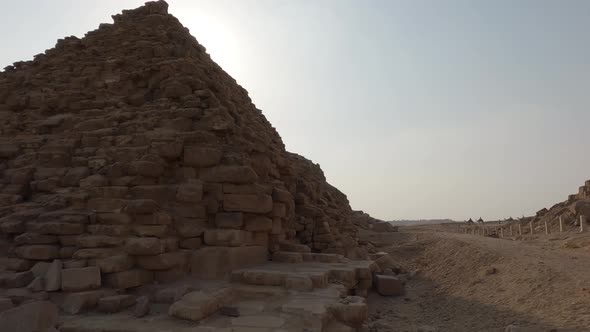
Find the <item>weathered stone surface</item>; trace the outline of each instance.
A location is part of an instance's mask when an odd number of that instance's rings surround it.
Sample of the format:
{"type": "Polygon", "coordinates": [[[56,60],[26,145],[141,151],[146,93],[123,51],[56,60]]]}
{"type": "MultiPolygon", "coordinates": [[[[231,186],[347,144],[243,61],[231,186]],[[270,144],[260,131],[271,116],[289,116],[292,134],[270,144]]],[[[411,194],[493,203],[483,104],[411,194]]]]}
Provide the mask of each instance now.
{"type": "Polygon", "coordinates": [[[124,241],[122,238],[103,235],[83,235],[76,238],[76,243],[77,247],[82,248],[94,248],[113,247],[117,247],[122,245],[124,241]]]}
{"type": "Polygon", "coordinates": [[[91,260],[87,263],[91,266],[95,266],[99,268],[102,273],[111,273],[124,271],[128,270],[132,268],[135,262],[133,258],[127,255],[117,255],[113,256],[91,260]]]}
{"type": "Polygon", "coordinates": [[[193,238],[190,238],[184,239],[179,242],[179,247],[185,249],[197,249],[201,247],[202,245],[202,239],[197,237],[193,238]]]}
{"type": "Polygon", "coordinates": [[[166,270],[170,269],[174,267],[181,267],[186,266],[187,262],[187,252],[183,251],[173,252],[163,253],[158,255],[148,256],[138,256],[136,259],[136,265],[141,268],[149,270],[166,270]]]}
{"type": "Polygon", "coordinates": [[[227,288],[225,289],[219,290],[214,293],[210,294],[199,291],[189,293],[183,296],[181,300],[172,304],[169,309],[169,315],[172,316],[183,319],[195,321],[199,321],[215,313],[225,303],[229,303],[233,297],[232,294],[231,289],[227,288]]]}
{"type": "Polygon", "coordinates": [[[267,213],[272,211],[273,206],[272,199],[269,195],[259,194],[224,194],[223,199],[223,206],[224,210],[229,211],[236,211],[256,213],[267,213]]]}
{"type": "Polygon", "coordinates": [[[205,231],[204,236],[204,241],[207,245],[214,246],[233,246],[231,247],[248,245],[251,241],[252,236],[250,232],[240,230],[226,229],[211,229],[205,231]]]}
{"type": "Polygon", "coordinates": [[[64,291],[77,291],[90,290],[100,288],[101,284],[101,278],[100,269],[97,267],[86,267],[82,268],[63,269],[61,275],[61,289],[64,291]]]}
{"type": "Polygon", "coordinates": [[[272,229],[273,225],[273,220],[268,217],[255,215],[251,215],[246,218],[245,222],[245,230],[256,232],[268,232],[272,229]]]}
{"type": "Polygon", "coordinates": [[[21,245],[26,245],[47,244],[53,244],[58,242],[58,237],[54,235],[48,235],[36,233],[24,233],[15,237],[14,240],[15,243],[21,245]]]}
{"type": "Polygon", "coordinates": [[[29,223],[27,226],[27,230],[31,232],[42,234],[61,235],[71,235],[82,234],[84,231],[84,225],[82,224],[71,223],[61,222],[48,222],[44,223],[29,223]]]}
{"type": "Polygon", "coordinates": [[[184,147],[184,164],[188,166],[197,167],[209,167],[217,165],[221,161],[222,155],[222,151],[218,149],[203,147],[189,146],[184,147]]]}
{"type": "Polygon", "coordinates": [[[10,299],[8,298],[0,298],[0,313],[13,308],[14,306],[14,305],[10,299]]]}
{"type": "Polygon", "coordinates": [[[313,290],[313,283],[310,277],[306,275],[301,275],[291,274],[286,277],[285,282],[285,288],[298,291],[303,291],[305,292],[313,290]]]}
{"type": "Polygon", "coordinates": [[[8,271],[12,271],[21,272],[29,270],[33,265],[34,261],[18,258],[0,258],[0,266],[4,266],[8,271]]]}
{"type": "Polygon", "coordinates": [[[215,221],[216,226],[220,228],[241,229],[243,224],[243,214],[240,212],[221,212],[216,214],[215,221]]]}
{"type": "Polygon", "coordinates": [[[0,274],[0,286],[7,288],[19,288],[27,286],[36,276],[30,271],[25,272],[15,272],[17,273],[12,272],[4,273],[0,274]]]}
{"type": "Polygon", "coordinates": [[[33,292],[39,292],[44,290],[44,283],[42,278],[41,277],[37,277],[27,285],[27,288],[33,292]]]}
{"type": "Polygon", "coordinates": [[[134,310],[134,316],[137,317],[143,317],[149,314],[151,309],[151,303],[149,299],[145,296],[140,296],[142,297],[137,298],[134,310]]]}
{"type": "Polygon", "coordinates": [[[53,303],[46,301],[37,301],[35,302],[26,303],[20,306],[0,313],[0,326],[3,331],[28,332],[46,331],[48,329],[53,327],[57,324],[58,312],[57,308],[53,303]]]}
{"type": "Polygon", "coordinates": [[[47,260],[52,259],[59,258],[59,247],[51,245],[31,245],[27,246],[21,246],[16,249],[16,253],[19,257],[27,259],[38,260],[47,260]]]}
{"type": "Polygon", "coordinates": [[[157,212],[160,208],[157,202],[153,200],[149,199],[137,199],[128,201],[125,207],[124,211],[128,213],[137,214],[145,214],[157,212]]]}
{"type": "Polygon", "coordinates": [[[135,304],[136,300],[134,296],[130,295],[115,295],[111,296],[101,297],[98,302],[98,310],[105,313],[115,313],[127,308],[135,304]]]}
{"type": "Polygon", "coordinates": [[[258,177],[252,168],[244,166],[219,166],[208,169],[205,169],[201,174],[201,179],[205,181],[212,182],[227,183],[252,183],[256,181],[258,177]]]}
{"type": "Polygon", "coordinates": [[[404,294],[404,286],[401,280],[394,276],[376,275],[374,281],[376,290],[380,295],[387,296],[393,296],[400,295],[404,294]]]}
{"type": "Polygon", "coordinates": [[[146,237],[142,238],[128,238],[125,245],[125,250],[128,254],[133,255],[156,255],[164,252],[165,248],[161,240],[157,238],[153,237],[146,237]]]}
{"type": "Polygon", "coordinates": [[[367,321],[368,317],[368,308],[365,302],[364,298],[356,296],[349,296],[339,301],[339,303],[333,304],[328,307],[328,311],[338,320],[352,326],[359,327],[367,321]]]}
{"type": "Polygon", "coordinates": [[[137,269],[130,270],[108,274],[105,274],[105,283],[111,287],[121,289],[125,289],[139,286],[150,283],[153,279],[153,272],[149,272],[145,270],[137,269]]]}
{"type": "Polygon", "coordinates": [[[54,260],[50,265],[47,270],[44,276],[45,291],[56,291],[61,289],[61,276],[63,264],[60,260],[54,260]]]}
{"type": "Polygon", "coordinates": [[[232,271],[238,269],[258,265],[267,261],[267,248],[259,246],[248,246],[246,247],[204,247],[192,253],[190,260],[190,271],[192,276],[203,279],[214,279],[223,277],[227,275],[232,271]]]}
{"type": "Polygon", "coordinates": [[[93,309],[97,304],[100,298],[104,296],[104,292],[101,290],[92,290],[90,291],[76,292],[72,293],[68,293],[64,298],[63,302],[60,307],[65,312],[69,314],[77,314],[85,310],[93,309]]]}

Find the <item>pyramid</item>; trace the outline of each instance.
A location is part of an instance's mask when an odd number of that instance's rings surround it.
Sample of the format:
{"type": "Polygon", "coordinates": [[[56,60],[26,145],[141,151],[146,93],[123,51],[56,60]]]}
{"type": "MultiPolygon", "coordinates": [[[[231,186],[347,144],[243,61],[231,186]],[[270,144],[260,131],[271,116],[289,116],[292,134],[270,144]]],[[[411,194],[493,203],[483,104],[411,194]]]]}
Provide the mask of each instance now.
{"type": "Polygon", "coordinates": [[[125,289],[156,281],[167,281],[187,275],[218,279],[239,268],[264,262],[285,247],[306,248],[303,252],[339,255],[353,259],[367,257],[367,247],[359,245],[353,212],[345,195],[329,184],[319,166],[301,156],[287,152],[279,134],[255,106],[244,89],[212,60],[206,51],[180,22],[167,12],[168,5],[162,0],[113,16],[114,24],[103,24],[80,39],[74,36],[58,40],[55,47],[29,61],[15,63],[0,73],[0,228],[2,236],[1,256],[8,271],[27,271],[37,263],[58,260],[66,269],[78,269],[70,279],[95,280],[89,285],[67,286],[76,290],[92,289],[101,285],[125,289]]]}

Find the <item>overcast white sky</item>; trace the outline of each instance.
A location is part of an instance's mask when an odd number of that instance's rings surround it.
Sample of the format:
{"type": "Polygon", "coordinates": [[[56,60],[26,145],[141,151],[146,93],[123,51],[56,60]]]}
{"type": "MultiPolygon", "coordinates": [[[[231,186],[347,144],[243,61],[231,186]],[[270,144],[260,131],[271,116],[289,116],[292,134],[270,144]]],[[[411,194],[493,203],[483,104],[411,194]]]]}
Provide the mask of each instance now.
{"type": "MultiPolygon", "coordinates": [[[[561,1],[545,0],[404,0],[291,0],[169,0],[170,12],[182,21],[223,68],[248,90],[254,101],[280,133],[288,149],[320,163],[329,181],[349,196],[352,206],[384,219],[456,218],[501,218],[529,214],[563,200],[590,176],[589,128],[590,124],[590,1],[578,0],[561,1]]],[[[144,1],[122,0],[83,1],[73,0],[0,0],[0,68],[18,60],[26,60],[55,45],[56,39],[70,35],[80,36],[104,22],[111,22],[110,15],[141,5],[144,1]]]]}

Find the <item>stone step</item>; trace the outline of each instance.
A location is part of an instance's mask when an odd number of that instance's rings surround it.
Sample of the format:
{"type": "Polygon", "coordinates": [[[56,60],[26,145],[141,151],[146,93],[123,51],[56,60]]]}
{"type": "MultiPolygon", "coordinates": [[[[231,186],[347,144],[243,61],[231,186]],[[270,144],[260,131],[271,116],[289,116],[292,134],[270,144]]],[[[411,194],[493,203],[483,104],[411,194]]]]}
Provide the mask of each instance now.
{"type": "Polygon", "coordinates": [[[284,252],[293,252],[306,253],[310,253],[311,251],[310,247],[307,246],[302,244],[286,243],[280,243],[279,246],[280,250],[284,252]]]}

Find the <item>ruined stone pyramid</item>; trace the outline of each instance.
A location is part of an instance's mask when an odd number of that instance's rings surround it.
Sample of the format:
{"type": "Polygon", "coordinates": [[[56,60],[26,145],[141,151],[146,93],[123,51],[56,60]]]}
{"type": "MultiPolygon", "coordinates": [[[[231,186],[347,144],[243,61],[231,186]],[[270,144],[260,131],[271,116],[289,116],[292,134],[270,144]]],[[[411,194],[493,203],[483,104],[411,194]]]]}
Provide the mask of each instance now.
{"type": "Polygon", "coordinates": [[[193,36],[169,13],[165,1],[157,1],[113,16],[114,24],[102,24],[83,38],[69,37],[58,40],[55,47],[29,61],[16,63],[0,72],[0,229],[2,235],[0,253],[7,271],[27,271],[35,262],[61,259],[66,267],[94,266],[99,268],[103,282],[117,288],[134,287],[154,280],[167,280],[188,274],[206,278],[217,278],[236,268],[263,261],[286,244],[303,244],[313,252],[338,254],[353,258],[366,258],[366,251],[359,246],[347,197],[327,182],[319,166],[300,156],[287,152],[279,135],[238,84],[214,62],[193,36]]]}

